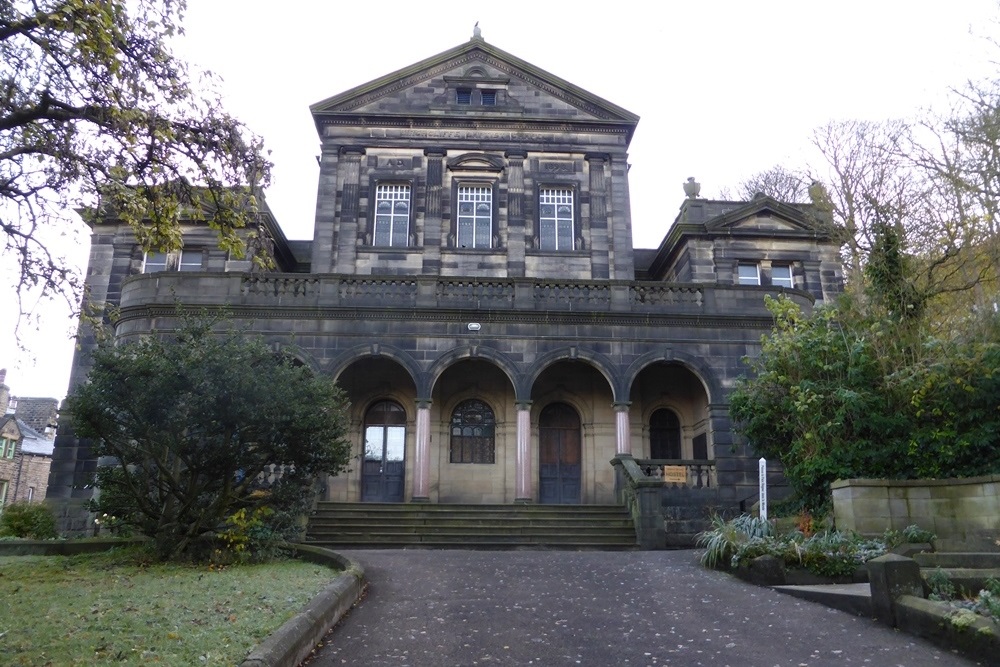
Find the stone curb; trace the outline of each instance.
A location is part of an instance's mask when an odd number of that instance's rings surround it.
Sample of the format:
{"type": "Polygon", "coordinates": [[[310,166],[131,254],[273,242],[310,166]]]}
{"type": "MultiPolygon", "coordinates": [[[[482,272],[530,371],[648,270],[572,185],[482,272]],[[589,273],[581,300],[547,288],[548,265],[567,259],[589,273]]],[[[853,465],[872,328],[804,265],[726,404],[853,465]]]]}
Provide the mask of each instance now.
{"type": "Polygon", "coordinates": [[[290,545],[301,559],[328,566],[335,565],[344,570],[334,581],[312,598],[305,608],[270,635],[241,662],[239,667],[297,667],[313,650],[322,638],[347,612],[360,597],[364,586],[364,569],[356,562],[332,551],[314,546],[294,544],[290,545]]]}
{"type": "MultiPolygon", "coordinates": [[[[333,566],[343,570],[333,581],[311,599],[301,611],[271,634],[245,658],[239,667],[297,667],[312,651],[327,632],[335,625],[360,597],[365,583],[363,568],[355,561],[330,550],[309,545],[288,544],[300,559],[326,566],[333,566]]],[[[68,555],[104,551],[123,544],[142,541],[137,539],[123,540],[119,538],[98,538],[83,540],[0,540],[0,556],[47,555],[68,555]]]]}

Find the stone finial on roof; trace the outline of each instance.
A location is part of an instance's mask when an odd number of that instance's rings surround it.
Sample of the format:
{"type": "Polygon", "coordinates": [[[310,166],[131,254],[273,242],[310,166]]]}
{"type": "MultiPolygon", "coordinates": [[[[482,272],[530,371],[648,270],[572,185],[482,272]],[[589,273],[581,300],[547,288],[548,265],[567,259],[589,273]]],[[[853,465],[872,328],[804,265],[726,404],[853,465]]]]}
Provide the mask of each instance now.
{"type": "Polygon", "coordinates": [[[473,36],[472,39],[483,39],[482,36],[481,30],[479,27],[479,22],[477,21],[474,26],[473,36]]]}
{"type": "Polygon", "coordinates": [[[687,180],[683,185],[684,192],[687,197],[691,199],[695,199],[699,196],[701,185],[695,179],[695,177],[691,176],[687,180]]]}

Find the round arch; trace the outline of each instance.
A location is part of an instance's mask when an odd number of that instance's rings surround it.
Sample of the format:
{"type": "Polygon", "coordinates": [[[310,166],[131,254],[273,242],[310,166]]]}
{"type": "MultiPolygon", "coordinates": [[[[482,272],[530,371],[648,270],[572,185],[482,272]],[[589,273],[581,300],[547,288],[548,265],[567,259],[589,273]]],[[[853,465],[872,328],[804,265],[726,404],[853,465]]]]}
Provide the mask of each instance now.
{"type": "Polygon", "coordinates": [[[628,368],[621,379],[623,383],[616,390],[616,394],[627,398],[630,394],[633,384],[643,370],[654,364],[662,362],[677,365],[686,369],[700,382],[705,392],[709,403],[720,400],[724,393],[713,371],[699,358],[683,353],[650,352],[636,359],[628,368]]]}
{"type": "Polygon", "coordinates": [[[540,376],[550,367],[561,361],[585,361],[604,377],[615,401],[628,400],[628,393],[622,394],[617,390],[618,385],[617,376],[614,370],[615,366],[607,357],[591,350],[574,348],[556,350],[541,356],[535,361],[521,379],[523,384],[515,386],[515,390],[519,398],[529,399],[531,395],[532,388],[540,376]]]}
{"type": "Polygon", "coordinates": [[[492,348],[476,346],[463,346],[455,348],[440,356],[431,366],[423,376],[426,380],[427,386],[418,385],[418,392],[425,396],[431,396],[434,389],[443,374],[446,370],[460,361],[471,360],[478,360],[490,362],[498,368],[507,378],[516,394],[520,375],[515,364],[502,353],[492,348]]]}
{"type": "Polygon", "coordinates": [[[336,357],[331,365],[330,375],[337,381],[344,371],[356,362],[369,357],[384,357],[397,363],[407,372],[420,394],[422,373],[416,363],[409,354],[395,346],[380,344],[359,345],[344,351],[336,357]]]}

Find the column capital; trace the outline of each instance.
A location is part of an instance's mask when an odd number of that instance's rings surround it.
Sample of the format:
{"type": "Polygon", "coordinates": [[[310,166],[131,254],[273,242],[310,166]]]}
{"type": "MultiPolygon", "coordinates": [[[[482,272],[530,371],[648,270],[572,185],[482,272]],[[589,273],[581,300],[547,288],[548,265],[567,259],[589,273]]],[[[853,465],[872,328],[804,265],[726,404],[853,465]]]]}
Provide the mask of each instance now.
{"type": "Polygon", "coordinates": [[[533,403],[533,401],[529,400],[515,400],[515,407],[519,410],[530,410],[533,403]]]}
{"type": "Polygon", "coordinates": [[[432,399],[428,398],[416,398],[415,402],[417,409],[421,409],[425,408],[429,409],[432,403],[433,403],[432,399]]]}
{"type": "Polygon", "coordinates": [[[631,401],[617,401],[612,404],[613,408],[616,412],[626,412],[630,409],[631,405],[631,401]]]}

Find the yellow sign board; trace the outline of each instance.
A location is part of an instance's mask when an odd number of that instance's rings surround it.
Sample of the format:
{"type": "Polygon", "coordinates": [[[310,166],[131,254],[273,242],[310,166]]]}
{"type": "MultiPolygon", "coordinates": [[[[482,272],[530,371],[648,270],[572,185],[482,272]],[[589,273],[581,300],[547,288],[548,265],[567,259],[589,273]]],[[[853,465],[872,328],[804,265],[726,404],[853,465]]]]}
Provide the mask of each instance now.
{"type": "Polygon", "coordinates": [[[687,482],[687,466],[674,466],[668,465],[663,467],[663,482],[686,484],[687,482]]]}

